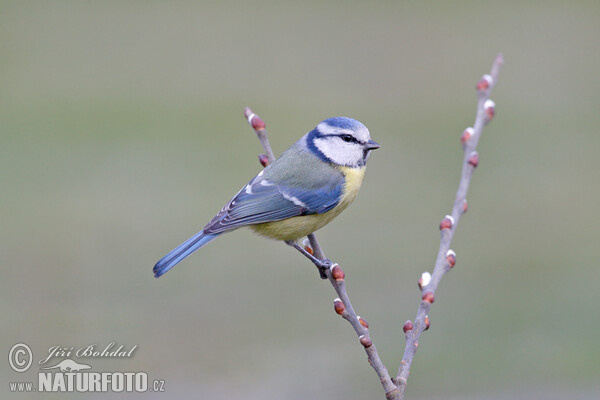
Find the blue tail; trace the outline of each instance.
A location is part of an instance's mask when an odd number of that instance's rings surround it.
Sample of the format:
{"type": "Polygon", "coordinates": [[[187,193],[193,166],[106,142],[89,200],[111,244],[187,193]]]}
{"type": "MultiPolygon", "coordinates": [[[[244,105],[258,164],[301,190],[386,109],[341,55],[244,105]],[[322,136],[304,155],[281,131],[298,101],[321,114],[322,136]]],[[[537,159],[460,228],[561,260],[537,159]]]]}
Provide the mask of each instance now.
{"type": "Polygon", "coordinates": [[[188,256],[218,236],[220,234],[209,234],[205,235],[203,230],[201,231],[177,247],[157,262],[153,269],[155,279],[161,276],[188,256]]]}

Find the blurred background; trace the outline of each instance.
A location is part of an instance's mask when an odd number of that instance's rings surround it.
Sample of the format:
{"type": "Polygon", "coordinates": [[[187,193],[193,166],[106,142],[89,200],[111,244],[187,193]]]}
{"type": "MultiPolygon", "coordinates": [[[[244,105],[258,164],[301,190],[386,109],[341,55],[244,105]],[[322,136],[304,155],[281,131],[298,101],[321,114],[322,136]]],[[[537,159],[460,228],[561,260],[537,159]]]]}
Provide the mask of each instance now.
{"type": "Polygon", "coordinates": [[[497,52],[503,52],[506,62],[494,93],[497,117],[485,130],[479,146],[480,162],[468,194],[469,212],[461,220],[452,247],[457,253],[457,266],[443,279],[430,315],[431,329],[423,335],[410,376],[407,396],[411,399],[587,399],[600,397],[600,309],[598,239],[600,188],[600,93],[599,2],[427,2],[137,1],[1,1],[0,6],[0,258],[1,353],[6,355],[13,344],[23,342],[33,348],[34,366],[20,375],[1,361],[1,398],[61,398],[340,399],[384,398],[383,391],[351,327],[332,311],[333,289],[306,260],[286,246],[240,229],[210,244],[156,281],[151,268],[164,254],[202,228],[234,193],[261,170],[256,156],[263,150],[243,116],[243,106],[249,106],[265,120],[276,155],[327,117],[342,115],[362,120],[382,147],[372,155],[361,194],[351,208],[317,235],[328,256],[343,265],[353,306],[370,323],[372,337],[391,374],[396,372],[404,349],[403,321],[414,318],[420,300],[416,282],[423,271],[432,269],[439,243],[438,223],[451,208],[458,182],[462,157],[459,136],[474,120],[477,80],[488,71],[497,52]],[[163,394],[10,394],[7,382],[37,381],[38,363],[52,346],[78,347],[111,343],[137,349],[130,359],[88,359],[94,371],[146,371],[150,379],[164,379],[163,394]]]}

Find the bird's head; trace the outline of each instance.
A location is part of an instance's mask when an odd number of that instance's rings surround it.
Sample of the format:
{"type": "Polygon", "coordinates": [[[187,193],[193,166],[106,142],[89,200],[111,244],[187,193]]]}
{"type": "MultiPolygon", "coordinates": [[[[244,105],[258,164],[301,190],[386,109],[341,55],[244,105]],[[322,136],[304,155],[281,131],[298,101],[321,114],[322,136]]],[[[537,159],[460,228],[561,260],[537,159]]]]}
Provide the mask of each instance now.
{"type": "Polygon", "coordinates": [[[371,140],[369,131],[360,121],[345,117],[335,117],[324,120],[320,124],[307,135],[307,143],[310,149],[318,155],[322,160],[338,165],[352,167],[360,167],[365,165],[371,151],[381,147],[375,141],[371,140]]]}

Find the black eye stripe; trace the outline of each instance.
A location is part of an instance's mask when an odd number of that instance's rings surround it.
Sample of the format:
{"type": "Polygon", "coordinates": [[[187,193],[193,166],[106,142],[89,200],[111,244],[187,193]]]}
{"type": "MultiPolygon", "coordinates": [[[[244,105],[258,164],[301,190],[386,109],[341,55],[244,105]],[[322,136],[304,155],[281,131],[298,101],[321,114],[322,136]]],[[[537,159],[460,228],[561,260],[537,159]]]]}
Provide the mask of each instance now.
{"type": "Polygon", "coordinates": [[[343,141],[347,142],[358,143],[358,140],[353,136],[349,134],[339,134],[341,135],[336,135],[339,136],[343,141]]]}

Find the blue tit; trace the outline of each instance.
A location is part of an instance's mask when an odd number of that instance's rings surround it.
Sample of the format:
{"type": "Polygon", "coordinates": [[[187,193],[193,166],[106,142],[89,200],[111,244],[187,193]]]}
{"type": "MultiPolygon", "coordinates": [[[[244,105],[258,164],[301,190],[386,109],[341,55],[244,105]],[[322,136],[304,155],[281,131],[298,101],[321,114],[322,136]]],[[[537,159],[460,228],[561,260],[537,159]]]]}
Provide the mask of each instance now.
{"type": "Polygon", "coordinates": [[[369,131],[360,121],[344,117],[334,117],[323,121],[294,144],[239,191],[201,231],[177,247],[157,262],[153,269],[155,277],[159,277],[195,251],[222,234],[246,226],[266,237],[291,243],[322,228],[345,209],[355,198],[362,184],[367,160],[371,151],[381,146],[371,139],[369,131]]]}

